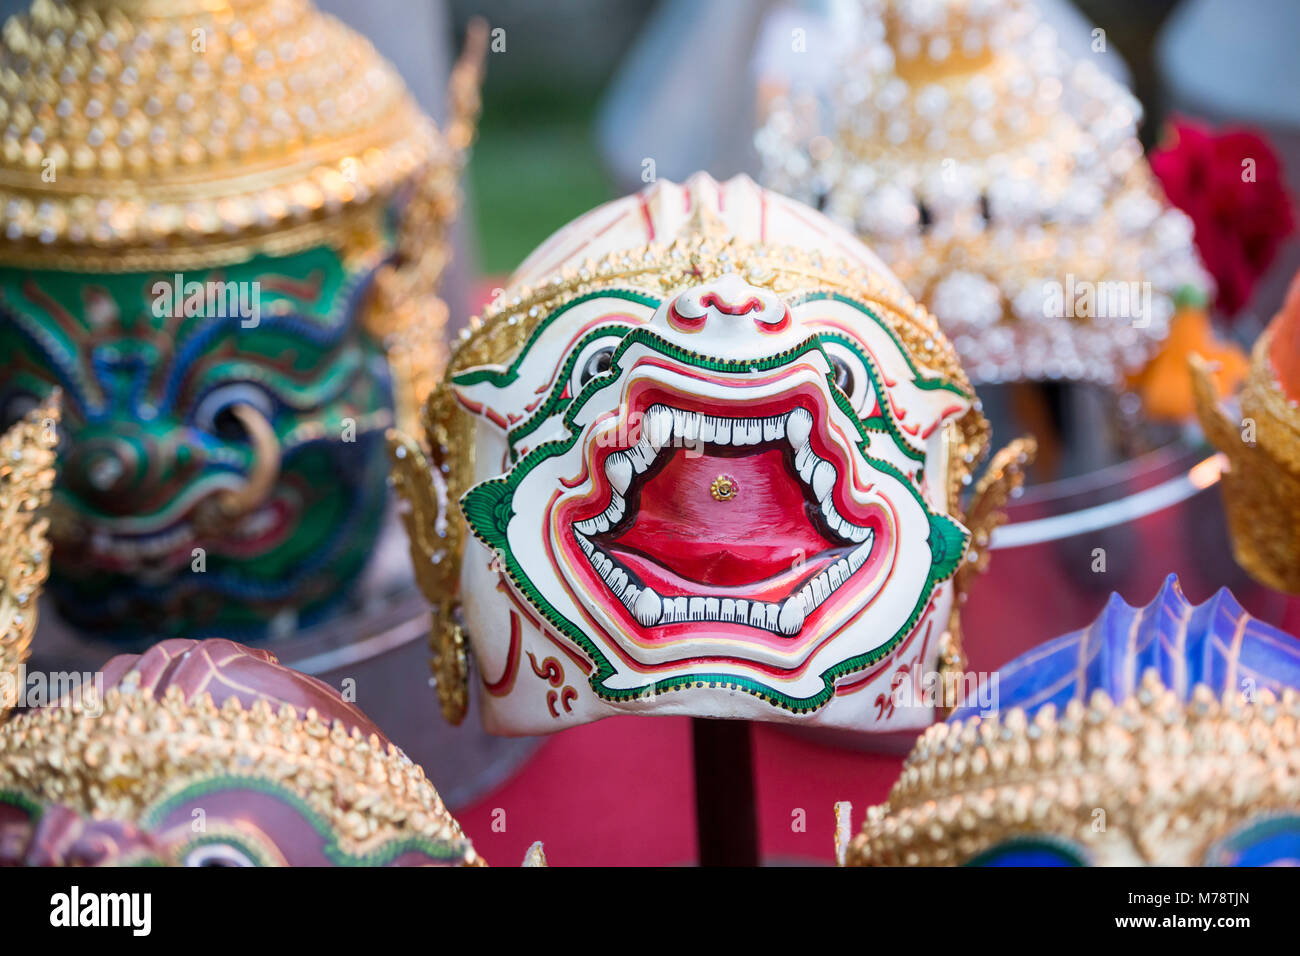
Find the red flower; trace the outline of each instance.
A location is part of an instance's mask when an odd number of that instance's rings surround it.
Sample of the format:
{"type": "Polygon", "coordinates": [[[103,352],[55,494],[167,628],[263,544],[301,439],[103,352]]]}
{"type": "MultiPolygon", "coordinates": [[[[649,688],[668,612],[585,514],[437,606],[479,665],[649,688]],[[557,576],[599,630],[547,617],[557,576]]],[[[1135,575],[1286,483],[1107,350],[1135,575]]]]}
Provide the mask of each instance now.
{"type": "Polygon", "coordinates": [[[1280,162],[1273,148],[1261,135],[1240,128],[1215,135],[1205,126],[1184,120],[1175,120],[1169,143],[1152,152],[1149,162],[1171,202],[1191,218],[1195,228],[1195,244],[1203,262],[1217,284],[1217,306],[1231,317],[1249,301],[1254,285],[1271,264],[1281,243],[1295,229],[1291,200],[1284,186],[1280,162]]]}

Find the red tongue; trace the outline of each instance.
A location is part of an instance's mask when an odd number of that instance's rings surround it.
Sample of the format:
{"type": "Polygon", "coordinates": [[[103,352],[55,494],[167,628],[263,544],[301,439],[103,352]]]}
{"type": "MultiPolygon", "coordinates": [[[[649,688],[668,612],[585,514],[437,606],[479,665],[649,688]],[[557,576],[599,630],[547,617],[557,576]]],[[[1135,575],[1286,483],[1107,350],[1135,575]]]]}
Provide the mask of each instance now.
{"type": "Polygon", "coordinates": [[[614,536],[618,552],[636,551],[687,579],[723,587],[754,584],[790,570],[793,565],[838,545],[822,535],[810,519],[803,487],[787,467],[783,450],[776,448],[735,449],[735,454],[698,455],[687,449],[675,449],[670,460],[635,491],[629,505],[636,510],[632,526],[614,536]],[[726,476],[737,488],[731,500],[717,501],[710,490],[714,480],[726,476]]]}

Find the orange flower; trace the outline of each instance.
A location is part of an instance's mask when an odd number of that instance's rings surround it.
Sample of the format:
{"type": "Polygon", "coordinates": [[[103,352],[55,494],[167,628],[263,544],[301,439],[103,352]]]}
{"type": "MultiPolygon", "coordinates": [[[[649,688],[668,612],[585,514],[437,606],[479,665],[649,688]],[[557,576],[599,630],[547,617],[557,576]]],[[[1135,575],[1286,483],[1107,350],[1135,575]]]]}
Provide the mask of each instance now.
{"type": "Polygon", "coordinates": [[[1170,333],[1161,350],[1144,369],[1129,379],[1129,386],[1140,395],[1147,417],[1152,420],[1178,422],[1192,418],[1195,412],[1187,355],[1195,353],[1203,357],[1213,369],[1213,380],[1220,397],[1233,392],[1243,380],[1248,370],[1247,355],[1233,343],[1216,339],[1207,311],[1201,305],[1184,305],[1179,307],[1171,323],[1170,333]]]}

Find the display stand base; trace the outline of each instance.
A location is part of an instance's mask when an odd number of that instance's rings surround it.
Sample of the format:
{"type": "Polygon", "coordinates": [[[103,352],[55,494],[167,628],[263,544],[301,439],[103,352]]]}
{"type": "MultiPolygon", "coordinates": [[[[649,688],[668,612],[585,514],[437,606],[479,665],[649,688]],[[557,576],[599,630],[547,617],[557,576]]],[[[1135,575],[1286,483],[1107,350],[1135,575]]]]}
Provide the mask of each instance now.
{"type": "Polygon", "coordinates": [[[751,728],[747,721],[692,718],[698,859],[701,866],[758,866],[760,861],[754,781],[751,728]]]}

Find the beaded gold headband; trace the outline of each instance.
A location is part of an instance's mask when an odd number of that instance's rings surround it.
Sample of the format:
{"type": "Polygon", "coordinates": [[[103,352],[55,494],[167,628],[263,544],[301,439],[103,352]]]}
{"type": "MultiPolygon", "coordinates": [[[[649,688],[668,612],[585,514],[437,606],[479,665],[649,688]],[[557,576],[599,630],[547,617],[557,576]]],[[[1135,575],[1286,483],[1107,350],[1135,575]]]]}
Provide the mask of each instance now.
{"type": "Polygon", "coordinates": [[[0,728],[0,789],[63,805],[98,818],[137,820],[160,802],[197,781],[218,777],[271,779],[296,795],[339,836],[340,849],[358,861],[373,861],[396,841],[455,850],[456,863],[483,864],[420,767],[392,744],[321,717],[313,707],[302,714],[287,704],[275,709],[264,698],[245,708],[234,695],[218,707],[207,692],[189,699],[174,685],[159,696],[131,684],[129,676],[122,686],[109,689],[101,699],[89,688],[77,705],[48,707],[22,714],[0,728]]]}
{"type": "Polygon", "coordinates": [[[223,0],[215,2],[109,4],[50,0],[6,22],[2,55],[6,72],[24,80],[0,98],[6,129],[0,148],[0,204],[6,208],[7,241],[0,246],[0,260],[7,264],[95,271],[129,271],[206,266],[242,260],[258,252],[283,255],[346,236],[358,227],[357,213],[372,214],[419,169],[446,149],[430,121],[421,113],[395,71],[364,38],[304,0],[223,0]]]}
{"type": "Polygon", "coordinates": [[[1217,833],[1240,817],[1300,806],[1300,694],[1288,688],[1280,698],[1264,689],[1252,704],[1236,691],[1218,699],[1208,687],[1198,686],[1185,706],[1154,672],[1146,673],[1139,693],[1118,703],[1099,690],[1086,705],[1074,700],[1060,713],[1048,706],[1029,719],[1019,708],[1000,715],[938,724],[924,732],[884,806],[872,807],[847,853],[849,865],[949,865],[977,861],[982,851],[1020,835],[1059,834],[1099,851],[1116,844],[1118,834],[1141,855],[1134,860],[1122,855],[1115,863],[1194,859],[1217,833]]]}
{"type": "Polygon", "coordinates": [[[1285,836],[1269,848],[1276,859],[1288,855],[1300,808],[1300,641],[1247,614],[1225,588],[1201,605],[1191,605],[1172,575],[1149,605],[1134,609],[1116,595],[1090,626],[1028,651],[991,677],[992,699],[969,700],[946,721],[922,733],[885,805],[869,808],[861,831],[847,849],[850,865],[1134,865],[1200,865],[1241,859],[1268,843],[1270,827],[1282,826],[1285,836]]]}

